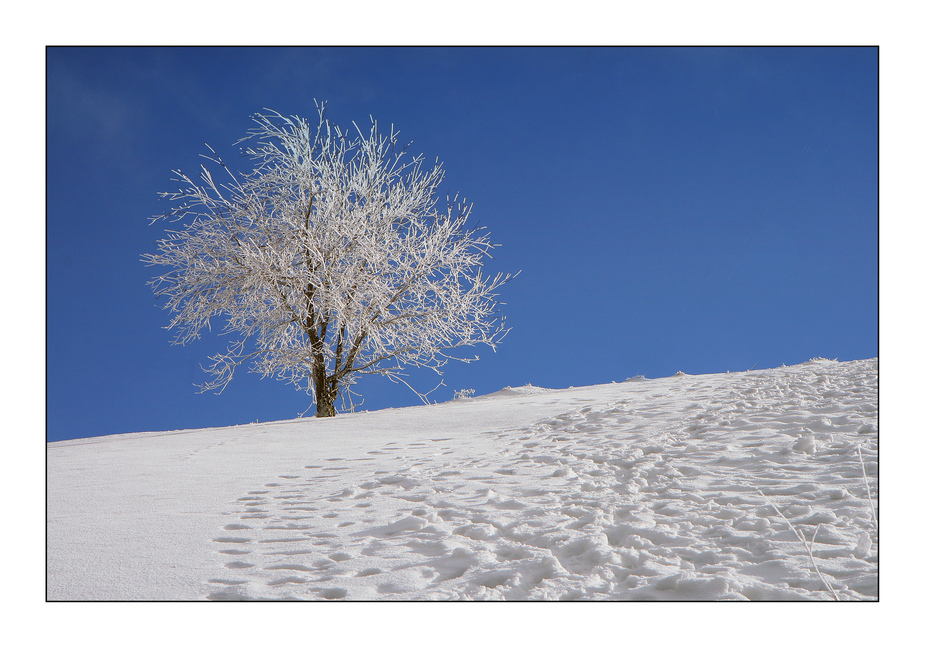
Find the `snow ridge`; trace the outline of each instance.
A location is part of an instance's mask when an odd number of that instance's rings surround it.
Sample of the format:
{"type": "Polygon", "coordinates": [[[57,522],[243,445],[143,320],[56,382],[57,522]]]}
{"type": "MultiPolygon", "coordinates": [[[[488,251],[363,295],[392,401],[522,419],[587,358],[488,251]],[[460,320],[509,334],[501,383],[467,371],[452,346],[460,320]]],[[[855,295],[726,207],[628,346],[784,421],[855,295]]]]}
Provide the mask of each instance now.
{"type": "MultiPolygon", "coordinates": [[[[520,428],[482,430],[468,437],[434,431],[418,439],[387,442],[355,458],[328,457],[253,485],[225,508],[226,523],[211,536],[216,564],[205,584],[207,599],[463,599],[802,600],[815,599],[870,600],[878,598],[878,536],[867,490],[875,503],[878,495],[877,359],[843,363],[816,359],[795,367],[721,375],[684,375],[575,390],[568,410],[520,428]],[[813,540],[813,559],[829,586],[821,580],[792,527],[813,540]]],[[[526,387],[489,395],[539,398],[564,391],[526,387]]],[[[484,397],[455,402],[459,415],[492,399],[484,397]]]]}

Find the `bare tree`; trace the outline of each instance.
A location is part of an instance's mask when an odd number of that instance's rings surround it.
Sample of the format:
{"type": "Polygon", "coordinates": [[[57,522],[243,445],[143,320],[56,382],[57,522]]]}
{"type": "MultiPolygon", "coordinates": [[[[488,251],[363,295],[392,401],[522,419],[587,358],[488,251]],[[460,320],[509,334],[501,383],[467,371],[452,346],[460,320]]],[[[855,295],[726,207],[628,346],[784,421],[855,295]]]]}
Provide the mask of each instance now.
{"type": "Polygon", "coordinates": [[[337,396],[352,409],[352,387],[361,374],[379,374],[408,385],[403,378],[406,366],[426,366],[438,371],[451,358],[451,350],[483,343],[494,349],[507,332],[503,317],[496,315],[496,292],[512,275],[482,276],[480,265],[494,247],[483,229],[465,230],[472,205],[448,200],[445,212],[438,211],[435,191],[445,175],[440,164],[426,170],[421,156],[409,160],[397,144],[397,131],[381,134],[374,120],[368,136],[351,136],[329,122],[320,103],[316,128],[300,117],[287,118],[275,112],[254,115],[256,126],[240,142],[253,141],[243,152],[256,162],[253,172],[235,175],[209,146],[212,156],[203,156],[220,167],[229,180],[219,184],[203,164],[200,184],[176,170],[179,190],[160,194],[181,204],[153,220],[185,221],[183,226],[158,242],[158,253],[141,256],[145,263],[170,269],[150,282],[156,295],[168,298],[165,307],[173,313],[168,329],[178,330],[174,345],[197,339],[215,316],[225,318],[224,332],[238,336],[225,352],[211,357],[205,370],[213,377],[201,390],[224,389],[238,367],[249,363],[252,371],[285,380],[312,394],[318,417],[334,416],[337,396]]]}

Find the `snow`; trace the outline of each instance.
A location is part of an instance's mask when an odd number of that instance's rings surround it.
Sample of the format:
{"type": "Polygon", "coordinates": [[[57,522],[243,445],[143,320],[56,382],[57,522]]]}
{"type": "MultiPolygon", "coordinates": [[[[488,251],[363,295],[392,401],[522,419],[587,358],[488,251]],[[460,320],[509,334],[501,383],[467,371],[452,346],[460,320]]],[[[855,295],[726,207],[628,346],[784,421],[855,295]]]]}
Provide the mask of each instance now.
{"type": "Polygon", "coordinates": [[[435,405],[223,428],[114,435],[47,444],[47,600],[596,600],[878,600],[878,464],[878,359],[844,362],[815,359],[800,365],[740,373],[675,376],[560,390],[526,386],[435,405]]]}

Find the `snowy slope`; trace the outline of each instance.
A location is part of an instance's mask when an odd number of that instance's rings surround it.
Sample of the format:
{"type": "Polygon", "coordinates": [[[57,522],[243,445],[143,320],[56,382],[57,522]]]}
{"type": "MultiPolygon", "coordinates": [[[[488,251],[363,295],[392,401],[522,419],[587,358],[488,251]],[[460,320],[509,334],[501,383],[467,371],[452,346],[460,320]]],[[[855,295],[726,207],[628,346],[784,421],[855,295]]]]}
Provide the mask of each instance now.
{"type": "Polygon", "coordinates": [[[878,494],[878,360],[839,362],[818,359],[796,366],[734,374],[686,375],[562,390],[525,387],[437,405],[216,429],[118,435],[48,444],[47,595],[49,600],[198,599],[590,599],[873,600],[878,598],[878,535],[867,488],[876,506],[878,494]]]}

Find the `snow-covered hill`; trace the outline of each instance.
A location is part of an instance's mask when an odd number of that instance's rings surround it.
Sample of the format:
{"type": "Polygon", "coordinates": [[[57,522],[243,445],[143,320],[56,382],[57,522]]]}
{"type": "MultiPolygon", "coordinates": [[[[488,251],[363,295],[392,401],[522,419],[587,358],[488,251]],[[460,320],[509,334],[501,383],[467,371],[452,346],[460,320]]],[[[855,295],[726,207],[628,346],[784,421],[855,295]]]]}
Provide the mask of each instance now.
{"type": "Polygon", "coordinates": [[[818,359],[796,366],[734,374],[686,375],[561,390],[524,387],[436,405],[215,429],[117,435],[48,444],[47,594],[48,600],[201,599],[611,599],[870,600],[878,598],[878,359],[842,363],[818,359]]]}

